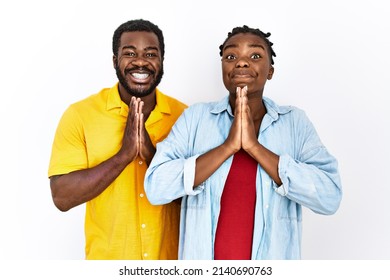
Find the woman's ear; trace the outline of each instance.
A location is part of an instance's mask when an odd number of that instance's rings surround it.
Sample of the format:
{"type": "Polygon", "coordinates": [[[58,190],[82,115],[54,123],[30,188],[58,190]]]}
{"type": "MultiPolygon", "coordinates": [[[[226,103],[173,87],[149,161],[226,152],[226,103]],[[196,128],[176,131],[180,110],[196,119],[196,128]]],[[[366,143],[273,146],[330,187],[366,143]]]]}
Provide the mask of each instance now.
{"type": "Polygon", "coordinates": [[[271,80],[273,76],[274,72],[274,68],[272,65],[269,70],[269,72],[267,78],[269,80],[271,80]]]}

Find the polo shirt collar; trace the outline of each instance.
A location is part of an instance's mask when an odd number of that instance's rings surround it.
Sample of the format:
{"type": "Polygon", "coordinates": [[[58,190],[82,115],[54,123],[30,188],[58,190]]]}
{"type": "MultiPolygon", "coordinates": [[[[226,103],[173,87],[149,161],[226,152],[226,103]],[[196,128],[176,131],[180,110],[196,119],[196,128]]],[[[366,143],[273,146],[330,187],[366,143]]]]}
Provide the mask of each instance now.
{"type": "MultiPolygon", "coordinates": [[[[117,108],[120,108],[120,114],[126,116],[128,113],[128,104],[125,103],[121,100],[118,88],[118,83],[116,83],[113,87],[109,89],[109,91],[107,100],[106,109],[109,110],[117,108]]],[[[170,108],[167,96],[162,93],[159,89],[156,89],[156,106],[154,110],[152,111],[158,111],[161,113],[167,114],[171,114],[171,108],[170,108]]]]}
{"type": "Polygon", "coordinates": [[[156,89],[156,106],[155,110],[157,109],[162,113],[171,115],[171,109],[169,105],[169,101],[166,95],[164,95],[157,87],[156,89]]]}
{"type": "Polygon", "coordinates": [[[118,83],[116,83],[113,87],[109,89],[109,91],[107,99],[106,110],[109,110],[107,111],[117,108],[121,108],[121,113],[124,107],[128,107],[128,105],[123,102],[120,97],[118,87],[118,83]]]}

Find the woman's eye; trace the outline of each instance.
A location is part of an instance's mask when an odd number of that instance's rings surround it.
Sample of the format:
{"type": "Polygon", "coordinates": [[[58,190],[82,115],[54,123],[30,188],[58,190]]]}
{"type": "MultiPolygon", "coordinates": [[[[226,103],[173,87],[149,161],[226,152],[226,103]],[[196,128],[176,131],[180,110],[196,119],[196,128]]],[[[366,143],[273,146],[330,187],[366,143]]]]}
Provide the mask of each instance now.
{"type": "Polygon", "coordinates": [[[233,55],[227,55],[226,58],[227,60],[231,60],[235,58],[235,56],[233,55]]]}

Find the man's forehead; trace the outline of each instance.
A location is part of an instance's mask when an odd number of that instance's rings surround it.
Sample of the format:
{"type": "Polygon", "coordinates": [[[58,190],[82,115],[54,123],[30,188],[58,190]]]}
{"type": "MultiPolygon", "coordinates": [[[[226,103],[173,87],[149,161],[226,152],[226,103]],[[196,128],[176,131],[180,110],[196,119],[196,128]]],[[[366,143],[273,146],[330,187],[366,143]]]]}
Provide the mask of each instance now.
{"type": "Polygon", "coordinates": [[[142,31],[136,31],[132,32],[125,32],[121,35],[120,46],[121,48],[128,47],[139,48],[137,47],[148,48],[155,48],[159,50],[159,41],[157,37],[157,35],[152,32],[142,31]]]}
{"type": "Polygon", "coordinates": [[[158,43],[158,38],[156,34],[152,32],[146,31],[128,31],[121,34],[121,41],[126,40],[137,40],[150,41],[158,43]]]}

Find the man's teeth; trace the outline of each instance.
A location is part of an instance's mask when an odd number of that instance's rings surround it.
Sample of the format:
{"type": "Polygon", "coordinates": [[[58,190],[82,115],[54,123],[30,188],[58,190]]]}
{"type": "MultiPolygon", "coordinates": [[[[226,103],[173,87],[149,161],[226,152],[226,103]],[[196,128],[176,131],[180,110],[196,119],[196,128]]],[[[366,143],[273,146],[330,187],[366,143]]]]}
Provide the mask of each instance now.
{"type": "Polygon", "coordinates": [[[149,74],[147,73],[132,73],[132,76],[137,79],[145,79],[149,77],[149,74]]]}

